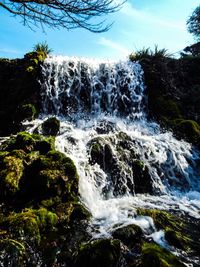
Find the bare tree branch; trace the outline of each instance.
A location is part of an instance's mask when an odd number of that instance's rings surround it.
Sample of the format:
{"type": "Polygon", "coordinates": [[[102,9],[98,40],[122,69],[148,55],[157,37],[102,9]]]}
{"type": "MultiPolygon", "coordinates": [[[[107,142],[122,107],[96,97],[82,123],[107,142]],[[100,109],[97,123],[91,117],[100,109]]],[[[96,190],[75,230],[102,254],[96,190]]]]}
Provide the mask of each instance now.
{"type": "Polygon", "coordinates": [[[42,26],[46,25],[52,28],[60,28],[62,27],[67,29],[82,28],[86,29],[92,32],[104,32],[108,30],[112,24],[106,24],[106,20],[101,20],[97,23],[92,20],[96,17],[100,17],[104,15],[118,11],[126,0],[117,1],[113,0],[49,0],[4,0],[0,2],[0,6],[15,16],[18,16],[22,18],[25,25],[31,27],[31,25],[42,26]]]}

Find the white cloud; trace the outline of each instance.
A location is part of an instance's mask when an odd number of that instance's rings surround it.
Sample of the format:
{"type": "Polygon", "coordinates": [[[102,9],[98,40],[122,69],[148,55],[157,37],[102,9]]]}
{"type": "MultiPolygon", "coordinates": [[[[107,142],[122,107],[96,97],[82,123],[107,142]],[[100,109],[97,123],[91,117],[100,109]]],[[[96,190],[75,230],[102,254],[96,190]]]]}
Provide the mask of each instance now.
{"type": "Polygon", "coordinates": [[[153,14],[146,10],[139,10],[133,7],[133,5],[127,2],[126,2],[123,7],[120,11],[123,15],[127,16],[133,19],[141,20],[147,24],[153,24],[157,26],[168,28],[176,29],[178,30],[185,31],[185,23],[184,23],[180,21],[175,21],[163,19],[162,18],[158,16],[153,14]]]}
{"type": "Polygon", "coordinates": [[[0,48],[0,53],[4,53],[13,54],[17,54],[21,53],[21,52],[17,50],[4,48],[0,48]]]}
{"type": "Polygon", "coordinates": [[[127,49],[127,48],[120,44],[110,39],[108,39],[104,37],[103,37],[99,39],[98,44],[102,45],[106,47],[121,53],[121,55],[126,56],[131,52],[127,49]]]}

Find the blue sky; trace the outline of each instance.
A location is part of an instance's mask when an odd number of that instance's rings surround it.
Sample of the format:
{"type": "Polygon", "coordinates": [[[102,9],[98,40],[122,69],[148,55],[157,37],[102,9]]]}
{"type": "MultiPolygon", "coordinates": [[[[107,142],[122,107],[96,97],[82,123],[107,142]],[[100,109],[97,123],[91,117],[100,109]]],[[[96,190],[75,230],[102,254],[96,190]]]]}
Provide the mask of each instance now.
{"type": "Polygon", "coordinates": [[[22,25],[19,19],[14,18],[6,11],[0,8],[1,15],[0,26],[0,57],[5,57],[12,58],[21,57],[26,53],[32,50],[34,45],[37,43],[46,41],[55,54],[86,57],[112,59],[119,59],[127,57],[130,53],[148,46],[152,48],[156,45],[160,48],[166,48],[171,53],[176,53],[188,45],[194,43],[194,39],[192,35],[187,32],[186,25],[186,21],[193,11],[199,4],[199,0],[128,0],[124,5],[122,9],[115,14],[111,14],[106,17],[108,23],[114,22],[112,28],[107,32],[99,34],[89,32],[83,29],[79,29],[68,31],[64,29],[60,30],[45,29],[45,33],[41,30],[36,28],[34,32],[22,25]]]}

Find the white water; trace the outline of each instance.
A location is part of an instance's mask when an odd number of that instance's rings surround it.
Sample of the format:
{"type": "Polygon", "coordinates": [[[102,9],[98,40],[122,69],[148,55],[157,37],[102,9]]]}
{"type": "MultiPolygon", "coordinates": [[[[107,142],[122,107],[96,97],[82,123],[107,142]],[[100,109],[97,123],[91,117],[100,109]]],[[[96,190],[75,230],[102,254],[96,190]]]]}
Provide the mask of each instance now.
{"type": "MultiPolygon", "coordinates": [[[[102,63],[71,58],[59,57],[53,57],[46,60],[43,70],[42,90],[43,108],[43,119],[52,114],[58,115],[61,120],[61,128],[60,133],[56,140],[57,149],[65,153],[73,159],[77,167],[80,179],[79,188],[81,199],[91,212],[93,216],[92,224],[96,227],[95,236],[108,235],[116,228],[123,225],[136,224],[140,226],[146,234],[151,236],[157,243],[166,246],[162,231],[157,232],[152,219],[146,216],[137,216],[137,207],[156,208],[166,210],[180,210],[196,218],[200,218],[200,188],[199,179],[200,171],[198,166],[200,158],[198,152],[193,149],[189,143],[176,140],[170,132],[162,132],[156,123],[148,122],[146,118],[146,104],[145,87],[143,81],[143,72],[139,64],[129,62],[109,63],[102,63]],[[153,194],[139,194],[135,191],[134,174],[127,160],[123,160],[117,148],[120,148],[120,142],[127,141],[127,147],[121,147],[124,157],[131,160],[132,156],[131,151],[135,152],[150,172],[153,194]],[[109,170],[96,163],[91,165],[91,143],[98,139],[103,147],[109,147],[115,163],[109,170]],[[112,168],[118,167],[117,172],[112,178],[112,168]],[[123,133],[125,137],[123,141],[119,136],[123,133]]],[[[34,127],[42,122],[37,120],[34,127]]],[[[105,167],[108,162],[104,162],[105,167]]]]}

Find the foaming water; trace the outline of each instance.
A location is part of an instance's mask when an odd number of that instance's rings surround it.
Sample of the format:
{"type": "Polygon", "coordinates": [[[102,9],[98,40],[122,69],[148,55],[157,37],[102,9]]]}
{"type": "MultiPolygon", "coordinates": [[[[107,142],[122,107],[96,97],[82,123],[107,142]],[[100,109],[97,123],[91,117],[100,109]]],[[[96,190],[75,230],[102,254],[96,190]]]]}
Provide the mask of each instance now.
{"type": "MultiPolygon", "coordinates": [[[[157,123],[147,121],[147,100],[143,78],[143,72],[139,63],[125,62],[100,62],[63,57],[54,57],[46,59],[43,69],[43,77],[41,81],[41,93],[43,105],[43,119],[52,114],[58,116],[61,121],[60,133],[56,138],[56,145],[57,149],[71,157],[76,164],[80,178],[79,183],[79,190],[82,202],[86,205],[93,215],[92,224],[95,228],[94,236],[110,235],[113,230],[124,225],[135,224],[140,226],[145,234],[161,245],[167,247],[163,232],[157,230],[151,217],[145,216],[137,216],[137,208],[149,208],[184,212],[195,218],[200,218],[200,187],[199,183],[200,171],[199,167],[200,155],[189,143],[175,139],[171,132],[163,132],[157,123]],[[141,164],[147,178],[138,176],[135,172],[133,166],[137,166],[141,164]]],[[[42,121],[36,121],[31,131],[42,121]]]]}
{"type": "Polygon", "coordinates": [[[41,83],[42,88],[43,110],[46,115],[52,113],[58,115],[68,116],[76,120],[81,118],[79,116],[95,116],[99,115],[103,112],[117,116],[124,116],[134,118],[140,118],[145,114],[141,112],[144,106],[144,92],[145,88],[143,82],[143,72],[140,65],[138,63],[126,62],[100,62],[100,61],[63,57],[50,57],[45,60],[43,68],[43,79],[41,83]]]}

